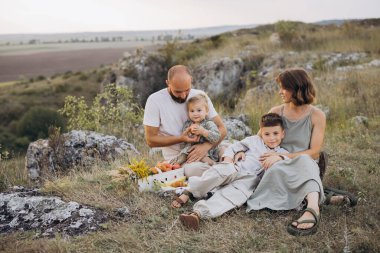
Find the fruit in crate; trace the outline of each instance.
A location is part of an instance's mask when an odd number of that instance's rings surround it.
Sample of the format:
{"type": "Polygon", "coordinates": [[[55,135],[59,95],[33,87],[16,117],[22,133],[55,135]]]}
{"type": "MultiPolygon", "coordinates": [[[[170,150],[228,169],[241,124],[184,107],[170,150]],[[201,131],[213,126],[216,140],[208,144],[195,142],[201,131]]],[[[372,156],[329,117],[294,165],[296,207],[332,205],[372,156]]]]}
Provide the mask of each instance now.
{"type": "Polygon", "coordinates": [[[153,174],[158,174],[159,172],[157,168],[158,167],[152,167],[148,170],[153,174]]]}
{"type": "Polygon", "coordinates": [[[156,166],[158,168],[163,172],[171,171],[172,169],[172,165],[170,163],[164,162],[158,162],[156,166]]]}
{"type": "Polygon", "coordinates": [[[180,177],[176,179],[165,183],[166,186],[175,187],[183,187],[187,186],[186,180],[186,176],[181,176],[183,177],[180,177]]]}
{"type": "Polygon", "coordinates": [[[187,183],[182,181],[176,181],[172,183],[168,186],[175,187],[175,188],[178,187],[186,187],[187,185],[187,183]]]}
{"type": "Polygon", "coordinates": [[[172,169],[175,170],[180,168],[182,166],[180,164],[176,163],[172,165],[172,169]]]}

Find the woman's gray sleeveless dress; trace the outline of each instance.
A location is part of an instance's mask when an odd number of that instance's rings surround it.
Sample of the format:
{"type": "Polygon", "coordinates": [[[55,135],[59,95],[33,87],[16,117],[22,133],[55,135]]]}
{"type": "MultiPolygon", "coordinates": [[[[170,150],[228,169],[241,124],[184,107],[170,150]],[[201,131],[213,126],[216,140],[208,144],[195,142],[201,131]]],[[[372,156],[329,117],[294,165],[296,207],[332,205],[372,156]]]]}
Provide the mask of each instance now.
{"type": "MultiPolygon", "coordinates": [[[[281,161],[276,163],[266,171],[260,183],[247,202],[247,211],[255,210],[259,210],[264,208],[268,208],[272,210],[290,210],[299,207],[301,203],[308,193],[315,192],[319,192],[319,200],[320,204],[324,202],[323,186],[319,174],[319,168],[316,162],[308,155],[301,155],[293,159],[281,161]]],[[[283,106],[281,113],[285,126],[285,137],[282,142],[281,147],[285,148],[291,153],[309,149],[312,130],[311,116],[313,108],[309,115],[297,121],[291,121],[283,116],[283,106]]]]}

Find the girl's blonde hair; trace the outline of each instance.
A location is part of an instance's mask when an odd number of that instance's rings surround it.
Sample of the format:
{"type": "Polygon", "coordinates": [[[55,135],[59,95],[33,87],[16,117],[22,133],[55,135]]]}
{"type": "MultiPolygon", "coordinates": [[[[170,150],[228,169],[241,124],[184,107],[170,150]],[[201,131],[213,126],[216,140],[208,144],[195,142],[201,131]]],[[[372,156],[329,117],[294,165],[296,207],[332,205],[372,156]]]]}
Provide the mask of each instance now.
{"type": "Polygon", "coordinates": [[[208,110],[209,110],[207,97],[206,94],[201,93],[199,94],[198,94],[188,99],[187,104],[187,109],[189,109],[189,105],[193,103],[199,102],[203,102],[203,103],[205,106],[208,112],[208,110]]]}

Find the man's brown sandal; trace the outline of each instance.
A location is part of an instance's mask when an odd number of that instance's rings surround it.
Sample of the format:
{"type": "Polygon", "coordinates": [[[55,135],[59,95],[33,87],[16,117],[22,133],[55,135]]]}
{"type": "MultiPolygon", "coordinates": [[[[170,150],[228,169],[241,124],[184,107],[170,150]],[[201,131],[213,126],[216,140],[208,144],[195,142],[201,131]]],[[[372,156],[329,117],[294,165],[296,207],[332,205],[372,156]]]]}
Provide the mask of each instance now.
{"type": "Polygon", "coordinates": [[[194,230],[198,230],[199,228],[200,219],[199,215],[195,212],[191,212],[189,213],[185,213],[180,215],[179,218],[180,222],[187,228],[194,230]]]}

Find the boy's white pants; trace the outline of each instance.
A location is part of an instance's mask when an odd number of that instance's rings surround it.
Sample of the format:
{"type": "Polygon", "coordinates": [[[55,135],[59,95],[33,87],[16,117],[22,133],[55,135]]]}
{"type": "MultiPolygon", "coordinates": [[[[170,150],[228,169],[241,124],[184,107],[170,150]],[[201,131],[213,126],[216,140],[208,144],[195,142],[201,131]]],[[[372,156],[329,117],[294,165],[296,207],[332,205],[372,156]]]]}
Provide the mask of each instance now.
{"type": "Polygon", "coordinates": [[[199,198],[206,197],[208,192],[220,186],[215,192],[212,197],[206,200],[201,200],[194,204],[193,210],[199,213],[201,218],[215,218],[232,209],[243,205],[251,195],[258,184],[263,173],[263,169],[259,170],[257,174],[249,174],[246,172],[241,172],[238,167],[231,163],[219,163],[209,168],[200,176],[194,176],[189,178],[189,190],[193,195],[194,197],[199,198]]]}

